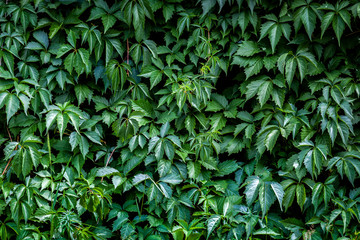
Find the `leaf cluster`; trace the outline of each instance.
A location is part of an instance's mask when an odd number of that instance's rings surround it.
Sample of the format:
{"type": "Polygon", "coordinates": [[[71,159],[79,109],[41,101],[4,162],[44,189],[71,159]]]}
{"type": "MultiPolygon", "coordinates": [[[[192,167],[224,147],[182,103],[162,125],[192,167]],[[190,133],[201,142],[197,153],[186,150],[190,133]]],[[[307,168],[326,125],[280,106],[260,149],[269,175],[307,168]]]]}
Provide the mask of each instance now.
{"type": "Polygon", "coordinates": [[[359,46],[360,2],[353,0],[326,1],[322,0],[201,0],[195,1],[173,0],[69,0],[63,1],[25,0],[17,1],[0,1],[0,116],[0,232],[0,239],[142,239],[146,240],[249,239],[357,239],[360,232],[360,132],[359,124],[360,64],[359,46]]]}

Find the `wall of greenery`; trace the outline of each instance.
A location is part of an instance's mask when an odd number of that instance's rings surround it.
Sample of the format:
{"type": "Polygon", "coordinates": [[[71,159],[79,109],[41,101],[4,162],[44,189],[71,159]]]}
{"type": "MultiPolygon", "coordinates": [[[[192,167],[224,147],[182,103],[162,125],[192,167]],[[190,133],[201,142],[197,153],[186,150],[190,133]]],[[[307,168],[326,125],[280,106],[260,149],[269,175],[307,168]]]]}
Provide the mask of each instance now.
{"type": "Polygon", "coordinates": [[[0,239],[135,239],[152,240],[171,239],[180,240],[211,239],[358,239],[360,232],[360,130],[359,126],[360,64],[360,5],[359,1],[285,0],[123,0],[119,1],[89,0],[0,0],[0,239]]]}

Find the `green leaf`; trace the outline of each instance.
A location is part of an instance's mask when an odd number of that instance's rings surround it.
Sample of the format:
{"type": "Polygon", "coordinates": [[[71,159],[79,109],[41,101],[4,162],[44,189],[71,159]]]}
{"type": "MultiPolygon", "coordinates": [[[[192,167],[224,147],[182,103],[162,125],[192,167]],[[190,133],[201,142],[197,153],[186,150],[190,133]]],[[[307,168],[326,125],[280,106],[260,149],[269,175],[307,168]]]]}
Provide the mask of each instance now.
{"type": "Polygon", "coordinates": [[[223,162],[222,162],[218,165],[218,169],[219,169],[215,175],[214,176],[218,177],[222,177],[226,175],[228,175],[236,171],[239,167],[235,160],[228,160],[223,162]]]}
{"type": "MultiPolygon", "coordinates": [[[[275,189],[274,189],[272,184],[271,183],[272,190],[271,190],[269,185],[271,184],[269,183],[266,182],[260,186],[259,191],[259,201],[261,206],[262,212],[262,217],[264,218],[268,211],[270,207],[275,201],[275,197],[273,192],[272,191],[273,190],[275,193],[275,189]]],[[[281,198],[281,193],[280,188],[276,188],[280,196],[281,198]]],[[[281,199],[282,201],[282,198],[281,199]]]]}
{"type": "Polygon", "coordinates": [[[88,154],[89,150],[89,144],[87,140],[84,136],[81,136],[79,144],[80,151],[84,159],[86,159],[86,155],[88,154]]]}
{"type": "Polygon", "coordinates": [[[118,217],[117,218],[114,222],[112,227],[114,228],[112,230],[113,232],[119,230],[128,220],[128,214],[125,212],[122,211],[118,213],[118,217]]]}
{"type": "Polygon", "coordinates": [[[279,204],[282,211],[282,203],[284,195],[284,191],[282,187],[279,183],[273,182],[270,183],[270,184],[273,191],[279,203],[279,204]]]}
{"type": "Polygon", "coordinates": [[[103,16],[101,17],[104,28],[104,33],[105,33],[112,27],[113,27],[116,21],[116,19],[113,15],[107,14],[103,14],[105,15],[101,15],[103,16]]]}
{"type": "Polygon", "coordinates": [[[272,49],[272,53],[274,53],[275,52],[275,48],[279,41],[281,37],[282,33],[281,27],[277,24],[274,24],[272,28],[269,31],[269,37],[272,49]]]}
{"type": "Polygon", "coordinates": [[[67,53],[74,48],[68,44],[63,44],[65,45],[61,45],[61,46],[57,52],[57,56],[55,57],[59,58],[63,56],[63,55],[67,53]]]}
{"type": "Polygon", "coordinates": [[[173,146],[170,141],[164,141],[164,148],[166,156],[171,160],[173,160],[175,153],[174,147],[173,146]]]}
{"type": "Polygon", "coordinates": [[[85,100],[86,99],[88,99],[89,104],[93,95],[93,91],[89,89],[86,85],[76,85],[74,89],[75,91],[76,96],[78,100],[78,105],[82,104],[85,100]]]}
{"type": "Polygon", "coordinates": [[[158,58],[157,49],[156,43],[154,41],[150,40],[145,40],[143,41],[146,47],[148,48],[152,55],[155,59],[158,58]]]}
{"type": "Polygon", "coordinates": [[[221,216],[219,215],[212,215],[207,221],[207,240],[211,234],[214,230],[219,224],[221,219],[221,216]]]}
{"type": "Polygon", "coordinates": [[[296,189],[297,202],[301,209],[302,211],[306,200],[306,190],[304,185],[302,184],[297,184],[296,189]]]}
{"type": "Polygon", "coordinates": [[[9,121],[15,114],[20,108],[20,102],[18,98],[13,94],[8,94],[6,98],[6,109],[7,123],[9,123],[9,121]]]}
{"type": "Polygon", "coordinates": [[[66,82],[70,82],[70,80],[69,80],[65,71],[60,70],[60,72],[59,70],[56,76],[56,79],[61,88],[61,89],[65,89],[64,88],[66,82]]]}
{"type": "Polygon", "coordinates": [[[220,113],[216,113],[218,114],[214,114],[210,119],[211,121],[210,123],[212,127],[211,129],[214,131],[220,130],[225,127],[227,119],[222,116],[224,115],[220,113]]]}
{"type": "Polygon", "coordinates": [[[143,161],[143,159],[139,157],[133,157],[128,161],[127,161],[124,167],[123,171],[126,176],[130,171],[131,171],[143,161]]]}
{"type": "Polygon", "coordinates": [[[322,18],[321,23],[321,37],[322,39],[323,35],[328,27],[329,27],[332,22],[334,18],[335,14],[334,12],[330,12],[326,13],[322,18]]]}
{"type": "Polygon", "coordinates": [[[164,123],[160,129],[160,137],[163,138],[167,135],[169,130],[170,130],[170,124],[171,123],[167,122],[165,124],[164,123]]]}
{"type": "Polygon", "coordinates": [[[285,211],[287,211],[287,209],[291,206],[293,202],[295,197],[296,191],[297,186],[296,185],[292,185],[286,189],[283,200],[283,204],[285,208],[285,211]]]}
{"type": "Polygon", "coordinates": [[[128,239],[135,231],[135,229],[133,225],[129,223],[126,223],[122,226],[121,231],[121,237],[124,239],[128,239]]]}
{"type": "Polygon", "coordinates": [[[96,173],[96,176],[99,177],[103,177],[112,175],[116,173],[120,173],[119,172],[117,169],[110,167],[102,167],[104,168],[99,168],[96,173]]]}
{"type": "Polygon", "coordinates": [[[253,234],[256,235],[265,235],[274,236],[278,236],[281,235],[273,230],[273,229],[266,227],[264,228],[263,228],[254,232],[253,234]]]}
{"type": "Polygon", "coordinates": [[[262,58],[257,58],[253,61],[255,62],[250,66],[245,69],[246,80],[247,79],[250,77],[259,73],[263,67],[263,62],[262,58]]]}
{"type": "Polygon", "coordinates": [[[170,174],[169,174],[165,176],[160,178],[159,181],[160,181],[171,184],[175,185],[180,184],[183,180],[178,174],[172,173],[170,174]]]}
{"type": "Polygon", "coordinates": [[[271,152],[275,145],[278,137],[280,135],[280,131],[277,129],[276,129],[269,131],[269,132],[266,137],[265,141],[265,145],[270,152],[271,152]]]}
{"type": "Polygon", "coordinates": [[[289,85],[290,87],[293,80],[296,70],[297,64],[297,62],[295,58],[292,58],[287,61],[286,62],[285,73],[286,71],[286,79],[289,85]]]}
{"type": "Polygon", "coordinates": [[[115,176],[112,177],[112,182],[114,186],[115,189],[119,186],[123,184],[126,180],[127,179],[120,176],[115,175],[115,176]]]}
{"type": "Polygon", "coordinates": [[[166,22],[171,19],[174,13],[175,9],[174,5],[170,4],[165,4],[163,7],[163,15],[165,19],[165,23],[166,22]]]}
{"type": "Polygon", "coordinates": [[[258,90],[258,99],[260,103],[261,106],[263,106],[267,101],[268,100],[273,89],[273,85],[272,82],[268,81],[266,81],[261,84],[258,90]]]}
{"type": "Polygon", "coordinates": [[[258,46],[256,42],[250,41],[244,41],[244,42],[240,44],[239,49],[238,49],[236,54],[240,56],[242,56],[249,57],[254,55],[255,54],[260,52],[260,48],[258,46]]]}
{"type": "Polygon", "coordinates": [[[88,132],[83,132],[83,133],[88,139],[97,144],[102,145],[101,143],[101,139],[99,134],[97,132],[93,131],[86,131],[88,132]]]}
{"type": "Polygon", "coordinates": [[[81,136],[76,132],[72,132],[69,137],[69,142],[71,146],[72,151],[78,146],[81,140],[81,136]]]}
{"type": "Polygon", "coordinates": [[[247,204],[250,205],[255,201],[258,195],[260,185],[260,179],[256,176],[252,176],[248,177],[248,178],[246,182],[248,182],[247,183],[245,191],[246,199],[247,204]]]}
{"type": "Polygon", "coordinates": [[[146,179],[150,179],[149,175],[145,174],[138,174],[134,176],[133,180],[133,184],[136,185],[143,181],[148,180],[146,179]]]}
{"type": "MultiPolygon", "coordinates": [[[[74,61],[75,63],[76,64],[80,64],[75,66],[81,67],[82,64],[75,61],[75,56],[77,56],[79,55],[75,55],[73,52],[71,53],[65,58],[64,63],[65,69],[71,74],[74,67],[74,61]]],[[[59,83],[59,80],[58,81],[59,83]]]]}
{"type": "Polygon", "coordinates": [[[43,31],[37,31],[33,33],[34,38],[40,43],[47,49],[49,45],[49,39],[47,34],[43,31]]]}
{"type": "Polygon", "coordinates": [[[316,23],[316,15],[314,11],[310,8],[308,7],[304,7],[304,9],[302,12],[300,17],[303,24],[308,35],[310,40],[312,40],[312,35],[315,29],[316,23]]]}
{"type": "Polygon", "coordinates": [[[60,135],[60,139],[62,139],[62,137],[69,121],[69,119],[67,115],[57,114],[56,120],[57,122],[57,128],[59,129],[60,135]]]}

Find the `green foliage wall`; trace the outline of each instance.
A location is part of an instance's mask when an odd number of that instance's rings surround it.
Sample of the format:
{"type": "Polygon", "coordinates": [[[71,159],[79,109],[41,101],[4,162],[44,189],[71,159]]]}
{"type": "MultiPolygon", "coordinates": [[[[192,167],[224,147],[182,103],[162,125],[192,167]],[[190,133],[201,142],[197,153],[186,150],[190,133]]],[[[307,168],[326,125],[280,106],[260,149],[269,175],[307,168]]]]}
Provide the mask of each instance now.
{"type": "Polygon", "coordinates": [[[20,1],[0,0],[0,186],[0,239],[143,239],[149,240],[172,239],[357,239],[360,232],[360,172],[359,83],[360,5],[359,1],[279,0],[123,0],[119,1],[89,0],[26,0],[20,1]]]}

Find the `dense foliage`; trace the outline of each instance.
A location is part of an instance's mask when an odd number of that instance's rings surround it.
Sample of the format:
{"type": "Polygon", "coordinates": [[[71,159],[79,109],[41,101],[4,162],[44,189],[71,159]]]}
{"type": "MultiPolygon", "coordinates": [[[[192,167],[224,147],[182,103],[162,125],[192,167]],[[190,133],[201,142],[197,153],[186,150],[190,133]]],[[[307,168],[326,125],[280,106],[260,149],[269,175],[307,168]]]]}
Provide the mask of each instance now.
{"type": "Polygon", "coordinates": [[[18,1],[0,0],[0,159],[0,239],[143,239],[149,240],[172,239],[357,239],[360,232],[360,133],[359,123],[360,65],[360,5],[359,1],[283,0],[123,0],[119,1],[89,0],[26,0],[18,1]]]}

